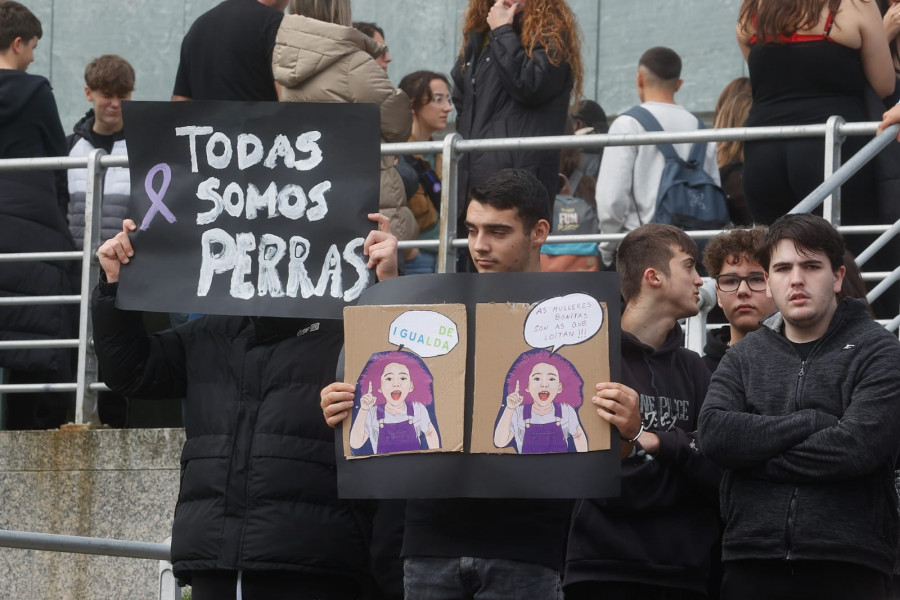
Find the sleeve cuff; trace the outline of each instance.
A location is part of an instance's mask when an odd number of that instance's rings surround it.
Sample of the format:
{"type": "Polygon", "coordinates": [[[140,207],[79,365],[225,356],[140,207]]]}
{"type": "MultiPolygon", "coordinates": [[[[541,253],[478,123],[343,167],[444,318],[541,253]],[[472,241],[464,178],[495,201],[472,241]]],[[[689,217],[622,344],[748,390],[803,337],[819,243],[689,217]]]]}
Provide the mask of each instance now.
{"type": "Polygon", "coordinates": [[[118,282],[109,283],[106,278],[106,274],[101,270],[98,284],[98,288],[100,293],[106,295],[113,296],[117,295],[118,282]]]}

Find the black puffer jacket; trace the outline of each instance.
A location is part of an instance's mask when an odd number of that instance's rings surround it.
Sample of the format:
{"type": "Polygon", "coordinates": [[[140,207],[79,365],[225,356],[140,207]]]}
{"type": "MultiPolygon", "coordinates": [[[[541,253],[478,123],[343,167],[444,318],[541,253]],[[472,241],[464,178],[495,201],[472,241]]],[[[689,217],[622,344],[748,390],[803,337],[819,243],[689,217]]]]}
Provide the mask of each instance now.
{"type": "MultiPolygon", "coordinates": [[[[529,59],[513,25],[503,25],[485,34],[471,33],[467,41],[464,54],[451,72],[454,82],[453,99],[457,112],[456,130],[466,139],[475,139],[559,135],[564,134],[570,94],[574,80],[568,64],[552,65],[544,48],[536,47],[529,59]],[[485,46],[485,35],[489,43],[485,46]]],[[[461,157],[459,165],[459,212],[464,211],[468,190],[482,183],[491,175],[501,169],[515,167],[532,171],[548,190],[548,202],[552,203],[558,189],[559,150],[467,153],[461,157]]]]}
{"type": "MultiPolygon", "coordinates": [[[[0,253],[73,251],[75,247],[66,224],[65,207],[58,194],[58,187],[52,171],[0,172],[0,253]]],[[[30,158],[66,155],[65,140],[50,85],[45,78],[20,71],[0,69],[0,158],[30,158]]],[[[0,340],[34,340],[77,337],[78,314],[74,305],[58,305],[0,307],[0,340]]],[[[77,293],[77,263],[70,261],[6,263],[0,269],[0,296],[68,295],[77,293]]],[[[28,350],[0,351],[0,366],[13,370],[53,372],[57,381],[73,381],[73,352],[68,349],[34,349],[28,350]]],[[[61,178],[63,194],[65,178],[61,178]]]]}
{"type": "Polygon", "coordinates": [[[343,340],[342,322],[321,322],[316,330],[312,320],[208,316],[150,337],[144,333],[140,313],[115,309],[116,284],[100,283],[93,293],[92,305],[97,353],[107,383],[118,392],[134,398],[186,397],[186,439],[181,460],[181,487],[174,517],[172,551],[175,574],[188,582],[192,571],[204,569],[285,570],[356,579],[363,584],[367,578],[371,532],[371,505],[337,500],[334,433],[325,423],[319,407],[319,391],[334,379],[335,367],[343,340]]]}

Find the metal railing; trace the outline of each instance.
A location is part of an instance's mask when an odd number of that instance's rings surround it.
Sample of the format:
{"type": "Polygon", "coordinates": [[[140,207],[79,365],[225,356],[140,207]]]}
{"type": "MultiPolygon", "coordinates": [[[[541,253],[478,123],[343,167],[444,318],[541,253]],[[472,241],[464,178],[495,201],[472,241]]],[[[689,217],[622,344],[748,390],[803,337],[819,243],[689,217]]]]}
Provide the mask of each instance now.
{"type": "MultiPolygon", "coordinates": [[[[466,140],[454,132],[441,141],[382,144],[380,153],[392,155],[440,154],[443,170],[439,240],[401,240],[400,248],[438,248],[437,272],[441,273],[454,271],[455,249],[467,245],[467,240],[456,237],[458,161],[462,153],[595,147],[734,140],[740,141],[807,138],[823,138],[825,143],[824,181],[790,212],[809,212],[824,203],[823,214],[845,235],[877,233],[882,235],[857,261],[860,266],[900,231],[900,224],[840,227],[840,186],[895,138],[898,124],[888,128],[838,168],[843,139],[849,135],[873,135],[879,123],[845,123],[841,117],[831,117],[826,124],[776,127],[709,129],[686,132],[658,132],[637,134],[560,136],[466,140]]],[[[80,260],[82,273],[80,295],[0,298],[0,305],[71,303],[79,305],[79,337],[75,339],[0,342],[0,349],[59,348],[78,348],[77,381],[73,383],[0,385],[0,393],[75,392],[75,424],[100,424],[97,409],[97,392],[109,389],[97,379],[96,359],[90,347],[92,335],[88,296],[98,279],[99,266],[93,255],[100,243],[100,206],[105,168],[129,166],[127,156],[109,156],[98,148],[85,159],[64,157],[0,160],[0,171],[86,168],[88,172],[85,209],[84,251],[0,254],[0,261],[80,260]]],[[[621,241],[625,233],[569,236],[551,235],[546,243],[621,241]]],[[[868,294],[871,302],[900,278],[896,269],[887,273],[866,273],[863,278],[882,281],[868,294]]],[[[720,230],[687,232],[694,238],[707,239],[719,234],[720,230]]],[[[693,337],[689,348],[703,350],[693,340],[703,341],[703,334],[693,337]]],[[[893,331],[900,326],[897,318],[886,325],[893,331]]],[[[692,327],[699,331],[705,331],[705,327],[692,327]]]]}
{"type": "MultiPolygon", "coordinates": [[[[443,180],[439,239],[401,241],[400,248],[438,248],[438,273],[453,271],[455,248],[464,247],[468,241],[456,238],[458,162],[460,154],[475,151],[481,152],[642,145],[706,141],[823,138],[826,146],[823,183],[790,212],[809,212],[824,203],[823,214],[845,235],[877,233],[881,236],[856,258],[860,266],[900,231],[900,224],[841,227],[839,186],[895,138],[900,125],[892,126],[870,142],[839,169],[841,143],[846,135],[874,135],[878,123],[845,123],[838,117],[832,117],[826,124],[783,127],[708,129],[690,132],[619,135],[600,134],[576,136],[466,140],[454,133],[439,141],[381,145],[381,153],[391,155],[426,154],[441,155],[443,180]]],[[[0,305],[31,305],[57,303],[79,303],[79,337],[75,339],[0,342],[0,349],[77,348],[78,356],[76,383],[12,385],[0,385],[0,393],[49,391],[76,392],[75,423],[99,424],[95,393],[109,388],[97,380],[97,363],[91,347],[92,331],[88,295],[98,279],[99,267],[94,254],[100,243],[100,205],[105,168],[129,166],[127,157],[111,157],[98,148],[85,159],[70,158],[12,159],[0,160],[0,171],[86,168],[88,172],[83,251],[0,254],[0,263],[16,261],[79,260],[82,266],[80,295],[0,298],[0,305]]],[[[161,560],[169,560],[169,545],[60,535],[0,530],[0,547],[18,548],[161,560]]],[[[706,334],[705,314],[715,303],[715,291],[709,279],[701,290],[701,315],[686,323],[686,343],[693,349],[702,350],[706,334]]],[[[899,267],[888,273],[866,273],[863,278],[882,281],[867,295],[871,302],[900,278],[899,267]]],[[[549,237],[546,243],[621,241],[625,233],[549,237]]],[[[160,566],[160,598],[174,597],[171,572],[160,566]]],[[[687,232],[694,238],[706,239],[719,234],[720,230],[687,232]]],[[[886,325],[892,331],[900,328],[899,315],[886,325]]]]}

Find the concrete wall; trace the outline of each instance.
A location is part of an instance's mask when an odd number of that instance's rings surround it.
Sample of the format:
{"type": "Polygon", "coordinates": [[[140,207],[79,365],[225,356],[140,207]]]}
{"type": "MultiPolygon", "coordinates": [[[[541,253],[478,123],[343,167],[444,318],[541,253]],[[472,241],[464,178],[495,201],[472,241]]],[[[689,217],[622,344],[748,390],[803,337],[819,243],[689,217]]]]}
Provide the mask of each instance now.
{"type": "MultiPolygon", "coordinates": [[[[685,85],[678,99],[692,111],[710,112],[721,88],[731,79],[744,74],[745,67],[734,40],[734,23],[741,0],[569,0],[584,35],[583,52],[586,75],[584,95],[599,101],[611,115],[635,105],[634,76],[637,59],[644,50],[655,45],[669,45],[683,56],[685,85]]],[[[89,60],[104,53],[120,53],[134,65],[137,73],[136,100],[167,100],[171,95],[181,39],[195,17],[216,4],[218,0],[23,0],[42,21],[45,33],[29,71],[49,77],[54,88],[64,128],[68,132],[89,106],[83,95],[83,69],[89,60]]],[[[395,84],[407,73],[421,68],[450,72],[461,41],[460,25],[468,0],[353,0],[355,19],[375,21],[384,28],[394,59],[388,71],[395,84]]]]}
{"type": "MultiPolygon", "coordinates": [[[[0,485],[3,501],[0,505],[0,529],[85,536],[149,542],[163,542],[170,533],[179,480],[179,456],[184,437],[182,429],[144,429],[137,430],[52,431],[0,432],[0,485]]],[[[155,600],[157,596],[158,561],[0,548],[0,597],[22,600],[110,598],[128,598],[134,600],[155,600]]]]}

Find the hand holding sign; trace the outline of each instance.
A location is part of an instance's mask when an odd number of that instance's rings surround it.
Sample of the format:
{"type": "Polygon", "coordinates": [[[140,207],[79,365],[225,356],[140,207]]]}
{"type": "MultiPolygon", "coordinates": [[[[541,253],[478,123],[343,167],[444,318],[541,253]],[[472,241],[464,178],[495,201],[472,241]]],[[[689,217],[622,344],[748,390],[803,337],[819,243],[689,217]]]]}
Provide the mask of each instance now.
{"type": "Polygon", "coordinates": [[[506,408],[514,410],[523,403],[523,397],[520,393],[520,384],[517,380],[516,384],[515,391],[506,397],[506,408]]]}
{"type": "Polygon", "coordinates": [[[106,277],[108,283],[114,283],[118,281],[120,268],[121,264],[126,264],[130,262],[130,258],[135,254],[128,234],[137,229],[136,223],[130,219],[123,220],[123,231],[118,234],[101,245],[96,254],[106,277]]]}
{"type": "Polygon", "coordinates": [[[369,258],[367,266],[370,269],[374,268],[379,282],[398,276],[397,255],[397,238],[390,231],[390,221],[388,217],[379,213],[368,214],[369,220],[378,223],[378,229],[370,232],[366,238],[363,247],[363,254],[369,258]]]}

